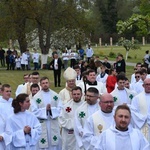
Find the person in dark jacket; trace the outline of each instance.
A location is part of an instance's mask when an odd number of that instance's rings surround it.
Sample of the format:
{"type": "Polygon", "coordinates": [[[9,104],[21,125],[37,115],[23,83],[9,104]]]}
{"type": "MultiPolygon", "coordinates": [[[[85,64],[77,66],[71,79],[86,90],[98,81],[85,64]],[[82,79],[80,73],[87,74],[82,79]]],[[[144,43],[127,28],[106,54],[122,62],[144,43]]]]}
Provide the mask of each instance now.
{"type": "Polygon", "coordinates": [[[126,70],[126,64],[124,58],[123,60],[123,56],[124,55],[120,54],[118,56],[118,61],[116,63],[116,71],[119,75],[120,72],[124,72],[125,74],[126,70]]]}
{"type": "Polygon", "coordinates": [[[52,68],[54,73],[54,83],[56,88],[57,86],[58,84],[58,87],[61,87],[60,82],[61,84],[61,74],[62,62],[60,58],[59,58],[57,53],[55,53],[53,57],[53,59],[50,63],[50,68],[52,68]]]}

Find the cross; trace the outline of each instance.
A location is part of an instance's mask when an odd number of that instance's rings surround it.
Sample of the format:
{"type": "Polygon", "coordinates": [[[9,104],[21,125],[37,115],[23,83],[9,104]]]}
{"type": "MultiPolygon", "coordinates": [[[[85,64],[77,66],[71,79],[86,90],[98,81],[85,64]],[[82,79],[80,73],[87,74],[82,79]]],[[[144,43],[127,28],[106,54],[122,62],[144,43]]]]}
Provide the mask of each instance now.
{"type": "Polygon", "coordinates": [[[117,100],[117,97],[114,97],[114,102],[118,101],[117,100]]]}
{"type": "Polygon", "coordinates": [[[134,95],[130,94],[129,98],[132,100],[133,96],[134,95]]]}
{"type": "Polygon", "coordinates": [[[84,112],[81,112],[79,115],[80,118],[84,118],[85,114],[84,112]]]}
{"type": "Polygon", "coordinates": [[[58,98],[59,97],[55,96],[52,98],[56,101],[58,98]]]}
{"type": "Polygon", "coordinates": [[[40,142],[41,142],[43,145],[46,141],[43,137],[40,142]]]}
{"type": "Polygon", "coordinates": [[[56,141],[57,139],[56,135],[55,137],[54,135],[53,140],[56,141]]]}
{"type": "Polygon", "coordinates": [[[35,101],[39,104],[41,103],[41,99],[39,98],[35,101]]]}
{"type": "Polygon", "coordinates": [[[72,110],[70,107],[67,107],[66,110],[68,113],[72,110]]]}

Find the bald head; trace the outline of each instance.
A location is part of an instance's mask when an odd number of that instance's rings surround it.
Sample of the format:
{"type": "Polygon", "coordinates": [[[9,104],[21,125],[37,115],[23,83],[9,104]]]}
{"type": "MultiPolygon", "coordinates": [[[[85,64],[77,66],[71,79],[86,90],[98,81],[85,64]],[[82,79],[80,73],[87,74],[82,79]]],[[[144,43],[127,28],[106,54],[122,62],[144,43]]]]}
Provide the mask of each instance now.
{"type": "Polygon", "coordinates": [[[144,81],[143,85],[145,92],[146,93],[150,93],[150,78],[146,78],[144,81]]]}
{"type": "Polygon", "coordinates": [[[113,95],[112,97],[112,95],[108,93],[103,93],[105,94],[100,95],[100,104],[99,102],[102,111],[106,113],[111,113],[113,109],[114,105],[113,95]]]}

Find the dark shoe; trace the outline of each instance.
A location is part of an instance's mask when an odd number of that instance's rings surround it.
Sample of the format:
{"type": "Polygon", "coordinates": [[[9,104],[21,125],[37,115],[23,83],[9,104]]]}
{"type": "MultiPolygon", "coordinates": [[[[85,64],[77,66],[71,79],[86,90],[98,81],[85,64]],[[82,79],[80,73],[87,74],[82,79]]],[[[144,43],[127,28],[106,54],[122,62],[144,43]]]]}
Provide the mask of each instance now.
{"type": "Polygon", "coordinates": [[[58,85],[58,87],[61,87],[61,85],[58,85]]]}
{"type": "Polygon", "coordinates": [[[57,87],[57,85],[54,86],[57,87]]]}

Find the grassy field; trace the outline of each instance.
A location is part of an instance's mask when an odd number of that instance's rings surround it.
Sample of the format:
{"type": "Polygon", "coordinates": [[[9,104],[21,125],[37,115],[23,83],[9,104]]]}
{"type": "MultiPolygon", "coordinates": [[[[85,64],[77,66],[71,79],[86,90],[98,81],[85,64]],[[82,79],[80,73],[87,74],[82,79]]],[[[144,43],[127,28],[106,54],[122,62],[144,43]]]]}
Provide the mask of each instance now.
{"type": "MultiPolygon", "coordinates": [[[[18,70],[12,71],[8,71],[5,69],[0,69],[0,81],[2,84],[7,83],[11,85],[12,89],[12,97],[16,96],[15,95],[15,91],[18,85],[22,83],[23,83],[23,75],[27,73],[31,73],[34,71],[16,71],[18,70]]],[[[119,53],[123,54],[125,58],[125,53],[126,53],[125,49],[122,47],[117,47],[119,46],[113,47],[94,47],[93,45],[93,48],[95,52],[96,55],[99,55],[101,60],[103,61],[103,57],[106,56],[108,56],[110,52],[114,52],[117,55],[119,53]]],[[[129,56],[133,58],[127,60],[127,62],[134,62],[134,63],[138,62],[142,62],[143,56],[145,55],[145,51],[150,48],[148,47],[150,46],[143,46],[142,45],[141,50],[132,50],[129,52],[129,56]]],[[[59,92],[65,85],[65,80],[63,78],[63,70],[62,73],[61,81],[62,79],[61,86],[63,87],[54,87],[53,71],[49,70],[39,70],[40,76],[45,76],[49,77],[51,85],[50,84],[51,89],[56,90],[54,91],[59,92]]],[[[134,66],[127,66],[127,72],[126,74],[130,81],[131,75],[134,72],[133,67],[134,66]]],[[[115,60],[115,58],[109,58],[109,60],[115,60]]]]}

